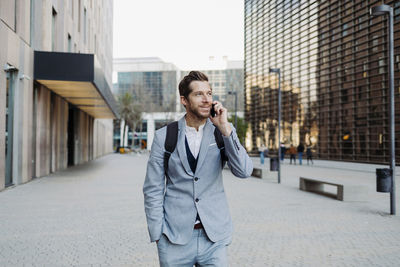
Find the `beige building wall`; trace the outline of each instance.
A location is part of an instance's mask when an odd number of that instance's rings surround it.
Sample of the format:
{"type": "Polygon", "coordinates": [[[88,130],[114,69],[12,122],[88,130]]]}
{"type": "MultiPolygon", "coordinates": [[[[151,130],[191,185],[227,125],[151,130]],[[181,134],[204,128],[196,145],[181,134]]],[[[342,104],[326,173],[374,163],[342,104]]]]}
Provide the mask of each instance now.
{"type": "Polygon", "coordinates": [[[68,135],[68,104],[65,100],[55,95],[54,94],[52,104],[53,106],[50,110],[51,126],[50,124],[52,134],[51,135],[51,153],[52,157],[51,164],[51,172],[54,172],[63,169],[67,167],[68,153],[67,145],[68,135]]]}
{"type": "Polygon", "coordinates": [[[33,146],[36,146],[33,157],[34,164],[31,176],[38,177],[46,175],[51,172],[55,172],[66,168],[68,163],[67,142],[68,134],[67,130],[68,124],[68,103],[60,97],[52,93],[45,86],[37,86],[37,108],[33,116],[33,124],[36,124],[36,128],[33,146]]]}
{"type": "MultiPolygon", "coordinates": [[[[14,185],[24,183],[35,177],[39,177],[68,167],[68,129],[69,105],[66,100],[53,93],[43,85],[35,84],[33,71],[34,57],[34,51],[47,51],[89,53],[95,54],[102,67],[111,89],[112,61],[112,23],[113,1],[77,0],[64,1],[58,0],[0,0],[0,39],[2,43],[0,49],[0,190],[5,189],[5,145],[7,72],[3,69],[7,64],[17,69],[13,72],[14,82],[14,123],[12,159],[12,181],[14,185]]],[[[77,109],[77,118],[75,127],[76,133],[74,164],[79,164],[112,152],[112,120],[98,120],[77,109]]]]}
{"type": "Polygon", "coordinates": [[[93,145],[94,145],[93,154],[94,158],[97,158],[105,154],[112,153],[113,151],[113,124],[112,120],[98,119],[96,119],[94,123],[94,130],[93,128],[94,133],[93,138],[94,136],[93,145]]]}
{"type": "Polygon", "coordinates": [[[0,190],[4,188],[5,182],[5,152],[6,102],[7,72],[4,70],[6,65],[13,67],[16,71],[8,72],[13,74],[14,80],[13,86],[14,92],[14,130],[13,135],[14,143],[12,156],[13,184],[24,183],[30,179],[30,175],[29,156],[32,150],[30,145],[31,141],[31,120],[27,118],[32,112],[31,98],[33,85],[32,81],[33,73],[33,50],[30,46],[30,0],[22,1],[2,0],[0,3],[0,39],[2,43],[0,49],[0,150],[0,190]]]}

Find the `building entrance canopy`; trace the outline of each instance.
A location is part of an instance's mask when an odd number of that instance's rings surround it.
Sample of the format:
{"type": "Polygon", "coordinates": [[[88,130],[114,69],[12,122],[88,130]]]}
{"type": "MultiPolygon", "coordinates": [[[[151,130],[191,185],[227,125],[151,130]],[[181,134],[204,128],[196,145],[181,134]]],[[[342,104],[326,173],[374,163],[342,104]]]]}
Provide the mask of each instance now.
{"type": "Polygon", "coordinates": [[[70,103],[74,105],[94,118],[106,118],[115,119],[118,115],[116,102],[102,71],[101,68],[93,54],[80,54],[72,53],[50,52],[35,51],[34,56],[34,79],[65,99],[70,103]]]}

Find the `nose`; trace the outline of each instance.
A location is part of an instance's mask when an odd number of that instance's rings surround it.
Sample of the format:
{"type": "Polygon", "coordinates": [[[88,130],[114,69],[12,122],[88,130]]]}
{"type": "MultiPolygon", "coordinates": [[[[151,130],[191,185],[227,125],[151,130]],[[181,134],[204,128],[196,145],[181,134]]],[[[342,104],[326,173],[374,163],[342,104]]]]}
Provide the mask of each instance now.
{"type": "Polygon", "coordinates": [[[211,102],[212,102],[212,96],[206,95],[204,96],[203,97],[202,101],[206,103],[211,102]]]}

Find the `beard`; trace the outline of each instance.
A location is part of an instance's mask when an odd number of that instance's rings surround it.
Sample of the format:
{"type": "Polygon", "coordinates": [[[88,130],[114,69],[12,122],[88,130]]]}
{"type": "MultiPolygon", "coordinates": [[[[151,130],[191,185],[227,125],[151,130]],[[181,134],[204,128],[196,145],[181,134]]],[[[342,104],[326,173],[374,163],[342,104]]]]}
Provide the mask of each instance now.
{"type": "Polygon", "coordinates": [[[210,116],[210,111],[209,111],[206,113],[201,113],[200,111],[200,107],[196,108],[194,108],[190,105],[188,105],[187,109],[187,113],[188,111],[192,114],[197,118],[201,120],[206,119],[210,116]]]}

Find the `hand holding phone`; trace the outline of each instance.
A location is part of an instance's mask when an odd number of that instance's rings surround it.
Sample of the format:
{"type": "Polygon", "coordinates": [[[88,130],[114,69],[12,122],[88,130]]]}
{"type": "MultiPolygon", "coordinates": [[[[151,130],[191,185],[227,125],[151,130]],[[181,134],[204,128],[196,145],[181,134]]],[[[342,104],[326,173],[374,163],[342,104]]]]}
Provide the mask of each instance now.
{"type": "Polygon", "coordinates": [[[223,107],[221,103],[217,101],[214,101],[210,110],[211,121],[220,131],[224,136],[229,136],[232,132],[232,128],[227,118],[227,109],[223,107]]]}
{"type": "Polygon", "coordinates": [[[211,117],[215,117],[216,115],[215,108],[214,110],[215,104],[212,104],[212,106],[210,110],[210,113],[211,117]]]}

